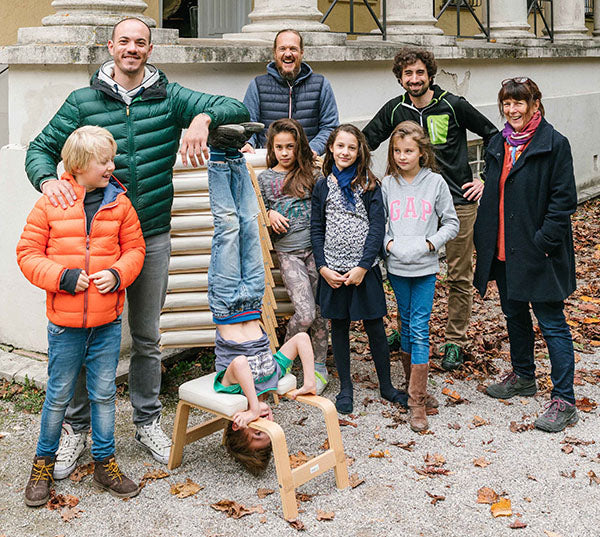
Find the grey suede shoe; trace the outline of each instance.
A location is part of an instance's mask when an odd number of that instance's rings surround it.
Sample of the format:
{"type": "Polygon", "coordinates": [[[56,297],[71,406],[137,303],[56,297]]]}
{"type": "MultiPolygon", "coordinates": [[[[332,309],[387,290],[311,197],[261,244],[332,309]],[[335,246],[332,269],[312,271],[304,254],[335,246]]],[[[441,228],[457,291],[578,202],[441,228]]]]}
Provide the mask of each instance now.
{"type": "Polygon", "coordinates": [[[500,383],[490,385],[486,388],[486,392],[489,396],[500,399],[508,399],[517,395],[528,396],[533,396],[537,391],[536,381],[534,377],[530,379],[518,376],[513,372],[511,372],[502,379],[500,383]]]}
{"type": "Polygon", "coordinates": [[[538,429],[548,432],[559,432],[565,429],[568,425],[577,423],[579,417],[575,405],[572,404],[559,398],[554,398],[544,406],[546,410],[533,424],[538,429]]]}

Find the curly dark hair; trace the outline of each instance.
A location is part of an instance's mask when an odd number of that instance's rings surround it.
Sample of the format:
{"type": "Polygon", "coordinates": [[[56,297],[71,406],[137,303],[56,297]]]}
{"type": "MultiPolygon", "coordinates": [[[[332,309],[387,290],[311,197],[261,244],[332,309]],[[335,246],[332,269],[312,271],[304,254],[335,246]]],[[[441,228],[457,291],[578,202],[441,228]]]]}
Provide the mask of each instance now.
{"type": "Polygon", "coordinates": [[[403,69],[407,66],[412,65],[419,60],[423,62],[427,70],[428,75],[430,79],[430,83],[432,83],[437,72],[437,64],[433,53],[424,49],[410,48],[403,48],[395,55],[392,70],[398,81],[401,81],[403,69]]]}

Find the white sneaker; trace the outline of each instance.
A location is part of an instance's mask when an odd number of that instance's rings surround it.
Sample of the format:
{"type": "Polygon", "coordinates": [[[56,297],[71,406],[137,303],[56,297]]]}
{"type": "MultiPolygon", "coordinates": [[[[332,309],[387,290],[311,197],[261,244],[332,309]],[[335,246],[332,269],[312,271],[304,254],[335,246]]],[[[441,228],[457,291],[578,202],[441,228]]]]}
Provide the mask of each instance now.
{"type": "Polygon", "coordinates": [[[324,368],[319,370],[315,370],[316,390],[316,395],[321,395],[325,389],[328,384],[329,376],[326,368],[324,368]]]}
{"type": "Polygon", "coordinates": [[[163,464],[168,464],[171,446],[171,440],[163,431],[160,425],[160,416],[155,421],[148,424],[137,427],[137,431],[135,435],[135,440],[150,452],[155,460],[163,464]]]}
{"type": "Polygon", "coordinates": [[[59,480],[67,478],[77,466],[77,461],[86,447],[87,431],[79,433],[75,433],[69,424],[63,422],[62,429],[62,433],[54,467],[53,476],[55,480],[59,480]]]}

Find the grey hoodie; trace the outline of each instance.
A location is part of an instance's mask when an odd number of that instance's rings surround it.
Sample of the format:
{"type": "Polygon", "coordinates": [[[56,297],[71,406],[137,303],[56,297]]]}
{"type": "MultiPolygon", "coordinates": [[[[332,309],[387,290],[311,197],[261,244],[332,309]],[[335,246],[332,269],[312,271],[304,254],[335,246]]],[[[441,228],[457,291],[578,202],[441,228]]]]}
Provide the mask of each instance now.
{"type": "Polygon", "coordinates": [[[124,102],[128,105],[130,105],[134,98],[141,94],[145,89],[151,86],[158,81],[160,76],[157,68],[152,65],[148,64],[145,66],[144,77],[140,85],[130,90],[124,88],[114,81],[113,77],[114,67],[114,60],[110,60],[101,65],[99,71],[98,78],[111,87],[116,94],[120,95],[124,102]]]}
{"type": "Polygon", "coordinates": [[[382,182],[382,191],[387,223],[384,244],[387,270],[394,275],[406,277],[417,277],[436,273],[439,269],[438,252],[443,245],[457,235],[459,230],[459,221],[455,211],[450,191],[443,177],[427,168],[422,168],[410,184],[401,177],[385,176],[382,182]],[[431,242],[436,250],[430,252],[426,241],[431,242]],[[387,253],[387,243],[394,241],[391,250],[387,253]]]}

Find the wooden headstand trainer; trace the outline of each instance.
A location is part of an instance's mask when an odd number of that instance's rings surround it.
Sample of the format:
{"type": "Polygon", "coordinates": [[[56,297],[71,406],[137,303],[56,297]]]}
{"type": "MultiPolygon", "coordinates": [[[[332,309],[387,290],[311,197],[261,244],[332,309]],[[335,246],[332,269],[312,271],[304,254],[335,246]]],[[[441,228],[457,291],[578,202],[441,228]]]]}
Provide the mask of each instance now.
{"type": "MultiPolygon", "coordinates": [[[[345,489],[349,484],[347,467],[336,409],[331,400],[315,395],[299,395],[295,401],[319,408],[323,414],[328,437],[329,449],[298,467],[291,468],[285,435],[280,425],[272,421],[259,418],[248,425],[267,434],[271,441],[285,520],[297,519],[298,513],[295,489],[333,467],[338,489],[345,489]]],[[[184,446],[226,427],[236,413],[248,409],[248,401],[244,395],[238,394],[217,393],[213,386],[216,372],[184,383],[179,388],[179,400],[174,425],[171,451],[168,466],[171,470],[181,465],[184,446]],[[214,417],[197,426],[187,428],[189,413],[192,407],[214,415],[214,417]]],[[[276,322],[274,311],[276,307],[272,289],[274,285],[271,269],[273,265],[270,253],[271,243],[266,225],[267,219],[253,167],[248,166],[255,192],[259,202],[259,228],[265,269],[266,289],[263,301],[262,321],[274,351],[277,345],[275,330],[276,322]]],[[[296,377],[289,373],[279,380],[277,391],[272,394],[277,404],[279,395],[284,396],[296,388],[296,377]]]]}

